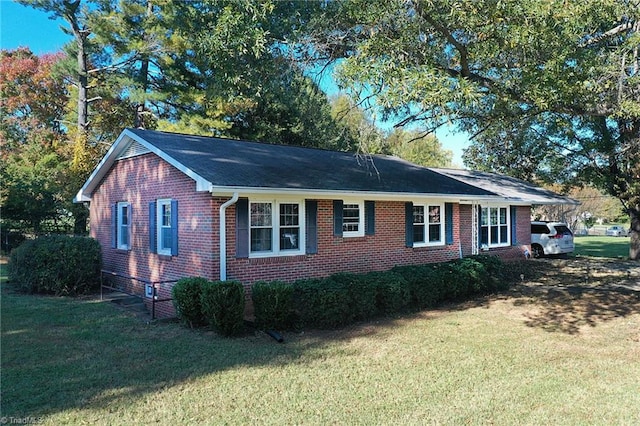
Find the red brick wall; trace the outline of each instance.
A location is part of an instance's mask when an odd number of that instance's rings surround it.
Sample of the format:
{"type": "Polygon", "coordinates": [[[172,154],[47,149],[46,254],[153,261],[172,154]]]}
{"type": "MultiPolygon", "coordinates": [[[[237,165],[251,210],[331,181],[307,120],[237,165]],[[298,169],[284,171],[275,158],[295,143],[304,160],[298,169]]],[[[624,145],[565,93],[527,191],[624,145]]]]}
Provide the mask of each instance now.
{"type": "MultiPolygon", "coordinates": [[[[179,171],[153,154],[117,161],[92,196],[91,209],[91,235],[100,241],[103,251],[104,269],[110,271],[150,281],[176,280],[188,276],[201,276],[214,280],[219,279],[219,206],[229,198],[217,198],[208,193],[195,191],[195,182],[179,171]],[[149,251],[148,203],[161,198],[178,199],[179,221],[179,255],[174,257],[154,254],[149,251]],[[132,250],[126,251],[111,248],[111,205],[121,201],[131,202],[133,214],[131,227],[132,250]]],[[[279,279],[289,281],[307,277],[323,277],[339,271],[362,272],[387,270],[396,265],[414,264],[445,261],[471,254],[471,206],[453,204],[454,242],[449,246],[405,248],[405,203],[398,201],[377,201],[375,205],[375,235],[351,238],[333,236],[333,200],[318,200],[318,253],[313,255],[244,259],[235,259],[235,205],[230,206],[226,212],[227,232],[227,279],[240,280],[248,290],[254,281],[279,279]]],[[[530,216],[528,207],[520,207],[517,214],[519,246],[496,249],[489,251],[503,257],[521,257],[523,248],[530,249],[530,216]]],[[[139,294],[144,294],[144,282],[120,279],[118,284],[139,294]]],[[[172,302],[156,303],[156,316],[161,317],[174,315],[172,302]]],[[[158,298],[169,297],[172,284],[158,284],[158,298]]]]}
{"type": "MultiPolygon", "coordinates": [[[[235,248],[234,235],[229,235],[227,252],[228,260],[228,279],[235,279],[248,284],[260,280],[282,279],[288,281],[306,277],[324,277],[336,272],[346,271],[359,273],[371,271],[382,271],[400,265],[446,261],[459,257],[458,230],[454,230],[454,244],[445,246],[412,248],[405,247],[405,202],[378,201],[375,205],[375,235],[359,237],[337,237],[333,235],[333,207],[332,200],[318,200],[318,254],[287,257],[235,259],[235,248]]],[[[235,217],[235,209],[230,207],[227,211],[227,222],[230,229],[234,229],[235,217]]],[[[453,213],[454,219],[457,223],[458,206],[454,205],[453,213]]]]}
{"type": "MultiPolygon", "coordinates": [[[[211,213],[215,203],[209,193],[195,192],[195,182],[179,171],[153,154],[117,161],[93,194],[90,209],[90,223],[91,235],[101,243],[103,254],[103,269],[149,281],[175,280],[187,276],[197,276],[214,277],[218,275],[218,224],[211,213]],[[174,257],[149,253],[149,203],[161,198],[170,198],[178,200],[179,222],[179,255],[174,257]],[[111,248],[111,205],[121,201],[130,202],[132,207],[131,250],[125,251],[111,248]]],[[[113,282],[139,294],[144,294],[144,283],[139,281],[112,279],[113,282]]],[[[172,302],[156,303],[156,310],[159,316],[174,315],[172,302]]],[[[170,296],[171,284],[158,284],[158,299],[170,296]]]]}

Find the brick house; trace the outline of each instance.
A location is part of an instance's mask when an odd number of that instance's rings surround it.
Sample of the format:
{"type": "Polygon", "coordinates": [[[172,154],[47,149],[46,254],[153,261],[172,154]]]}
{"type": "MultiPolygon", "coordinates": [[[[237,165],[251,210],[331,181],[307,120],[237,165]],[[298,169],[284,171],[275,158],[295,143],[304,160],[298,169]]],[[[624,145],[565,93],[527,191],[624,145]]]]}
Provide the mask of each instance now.
{"type": "MultiPolygon", "coordinates": [[[[90,206],[90,235],[102,245],[104,270],[113,272],[118,285],[135,294],[165,298],[170,292],[173,281],[185,276],[201,276],[214,280],[236,279],[248,287],[257,280],[293,280],[305,277],[323,277],[339,271],[363,272],[389,269],[396,265],[445,261],[482,252],[508,257],[522,257],[530,248],[530,208],[531,204],[567,203],[567,199],[518,180],[488,173],[424,168],[394,157],[374,155],[366,156],[325,150],[125,128],[73,200],[90,206]]],[[[161,303],[155,309],[159,316],[173,315],[172,303],[161,303]]]]}

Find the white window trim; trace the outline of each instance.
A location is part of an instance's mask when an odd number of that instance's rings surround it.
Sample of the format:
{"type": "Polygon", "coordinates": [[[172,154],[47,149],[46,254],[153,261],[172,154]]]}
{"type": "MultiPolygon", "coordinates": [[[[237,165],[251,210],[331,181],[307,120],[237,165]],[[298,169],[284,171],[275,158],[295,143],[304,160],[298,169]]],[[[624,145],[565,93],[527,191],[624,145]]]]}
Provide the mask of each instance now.
{"type": "Polygon", "coordinates": [[[424,242],[414,242],[413,247],[444,246],[446,241],[445,232],[445,204],[440,202],[421,202],[415,203],[414,201],[413,206],[419,206],[424,208],[424,218],[425,222],[423,223],[424,227],[424,242]],[[429,241],[429,206],[438,206],[440,209],[440,240],[436,241],[429,241]]]}
{"type": "MultiPolygon", "coordinates": [[[[489,240],[486,246],[483,242],[482,245],[491,248],[507,247],[511,245],[511,213],[509,205],[493,204],[488,205],[481,205],[481,215],[483,210],[488,209],[487,213],[488,233],[488,241],[491,237],[491,233],[490,231],[491,227],[490,222],[491,219],[490,212],[491,209],[498,209],[498,221],[499,223],[499,213],[501,208],[506,208],[506,223],[507,231],[506,242],[502,243],[491,243],[489,240]]],[[[483,226],[481,220],[478,229],[480,233],[479,240],[481,240],[481,234],[483,226]]],[[[498,235],[499,233],[499,228],[500,224],[498,223],[498,235]]]]}
{"type": "MultiPolygon", "coordinates": [[[[123,238],[123,220],[124,216],[122,212],[123,207],[126,207],[128,212],[130,212],[131,206],[130,202],[118,202],[117,205],[117,244],[117,249],[122,250],[130,250],[131,246],[131,239],[132,235],[131,230],[131,223],[127,223],[127,244],[122,244],[123,238]]],[[[130,220],[131,214],[129,213],[127,215],[130,220]]]]}
{"type": "Polygon", "coordinates": [[[344,227],[344,205],[351,204],[357,204],[358,206],[359,217],[358,220],[358,231],[344,231],[343,227],[343,238],[361,237],[365,237],[365,223],[364,216],[365,218],[364,205],[364,200],[343,199],[343,222],[342,226],[344,227]]]}
{"type": "Polygon", "coordinates": [[[256,198],[258,199],[249,199],[248,212],[249,216],[248,221],[249,230],[248,235],[249,258],[285,257],[290,256],[304,255],[306,250],[306,230],[305,226],[306,220],[304,200],[292,199],[265,200],[256,198]],[[271,227],[272,249],[268,251],[251,251],[251,204],[257,203],[270,203],[272,206],[272,225],[271,227]],[[280,250],[280,204],[297,204],[299,215],[299,239],[298,250],[286,249],[280,250]]]}
{"type": "MultiPolygon", "coordinates": [[[[158,199],[156,202],[156,246],[157,254],[161,255],[172,256],[172,251],[171,247],[167,248],[162,248],[162,232],[163,228],[162,221],[162,207],[167,204],[171,210],[171,199],[158,199]]],[[[172,216],[175,212],[171,211],[172,216]]]]}

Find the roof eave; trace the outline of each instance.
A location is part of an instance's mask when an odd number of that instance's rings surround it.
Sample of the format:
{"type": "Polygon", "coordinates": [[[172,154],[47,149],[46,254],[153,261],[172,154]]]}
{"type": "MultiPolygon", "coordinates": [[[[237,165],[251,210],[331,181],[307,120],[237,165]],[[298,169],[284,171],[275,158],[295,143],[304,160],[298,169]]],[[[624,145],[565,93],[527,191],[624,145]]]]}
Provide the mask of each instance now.
{"type": "Polygon", "coordinates": [[[211,192],[213,187],[212,183],[184,165],[166,154],[166,153],[129,130],[125,128],[115,141],[74,198],[72,202],[77,203],[90,202],[93,192],[101,181],[111,168],[128,142],[132,140],[139,143],[151,152],[178,169],[196,182],[196,191],[211,192]]]}
{"type": "Polygon", "coordinates": [[[211,192],[215,196],[229,196],[236,192],[247,195],[296,196],[300,196],[309,199],[363,198],[373,199],[383,201],[404,201],[413,199],[428,198],[434,198],[453,201],[484,201],[497,200],[498,197],[491,195],[479,195],[436,193],[389,192],[375,191],[333,190],[328,190],[304,188],[276,188],[233,186],[213,186],[211,192]]]}

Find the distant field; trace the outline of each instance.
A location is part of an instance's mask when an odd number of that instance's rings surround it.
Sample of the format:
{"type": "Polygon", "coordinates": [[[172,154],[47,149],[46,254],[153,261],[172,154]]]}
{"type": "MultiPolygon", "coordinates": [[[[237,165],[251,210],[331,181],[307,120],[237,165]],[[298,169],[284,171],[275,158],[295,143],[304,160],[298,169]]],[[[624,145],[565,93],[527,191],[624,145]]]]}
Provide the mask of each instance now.
{"type": "Polygon", "coordinates": [[[629,255],[629,251],[630,237],[594,236],[576,236],[575,241],[575,255],[584,256],[590,256],[612,258],[621,258],[626,259],[629,255]]]}

